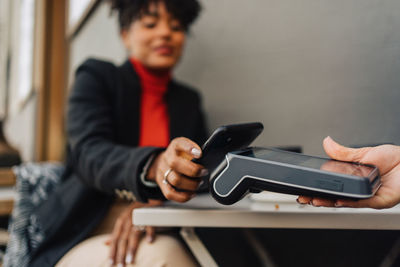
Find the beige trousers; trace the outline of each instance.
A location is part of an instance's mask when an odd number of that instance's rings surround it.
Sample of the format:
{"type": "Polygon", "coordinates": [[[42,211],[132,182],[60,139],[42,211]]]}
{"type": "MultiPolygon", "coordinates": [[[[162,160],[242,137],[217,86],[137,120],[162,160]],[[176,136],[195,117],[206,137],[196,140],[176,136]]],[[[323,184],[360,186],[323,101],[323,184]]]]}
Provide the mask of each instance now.
{"type": "MultiPolygon", "coordinates": [[[[176,237],[164,234],[158,235],[153,243],[149,243],[143,238],[137,252],[134,264],[125,265],[130,267],[137,266],[168,267],[166,266],[185,267],[198,266],[191,255],[176,237]]],[[[56,267],[85,267],[89,266],[98,267],[109,267],[110,263],[108,257],[109,251],[109,247],[103,243],[108,239],[108,235],[99,235],[88,239],[79,244],[72,249],[57,263],[56,267]]]]}
{"type": "MultiPolygon", "coordinates": [[[[105,241],[108,239],[109,235],[112,231],[117,216],[130,204],[118,201],[112,207],[103,221],[92,234],[92,236],[74,247],[66,254],[62,258],[56,265],[56,267],[107,267],[111,266],[108,258],[109,252],[109,246],[105,245],[105,241]]],[[[181,242],[178,238],[173,235],[163,234],[156,234],[155,240],[150,244],[143,237],[138,248],[134,264],[125,265],[131,267],[146,266],[159,267],[165,267],[169,266],[184,267],[198,266],[195,260],[191,254],[181,242]]]]}

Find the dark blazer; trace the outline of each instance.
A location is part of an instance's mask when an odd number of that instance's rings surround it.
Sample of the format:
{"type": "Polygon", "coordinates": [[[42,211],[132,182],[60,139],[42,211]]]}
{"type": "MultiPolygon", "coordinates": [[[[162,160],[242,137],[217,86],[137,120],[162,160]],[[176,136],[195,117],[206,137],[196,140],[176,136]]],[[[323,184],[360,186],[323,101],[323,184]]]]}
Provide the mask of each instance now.
{"type": "MultiPolygon", "coordinates": [[[[159,189],[149,188],[142,184],[139,177],[145,163],[150,155],[163,149],[155,147],[138,147],[141,90],[139,78],[129,60],[119,67],[104,61],[89,59],[78,68],[74,85],[69,98],[67,116],[67,128],[68,142],[66,170],[62,183],[43,205],[38,208],[36,215],[46,238],[34,254],[30,266],[52,266],[71,248],[86,237],[103,218],[112,202],[116,189],[130,191],[138,201],[146,202],[150,198],[163,198],[159,189]]],[[[201,108],[199,93],[173,80],[169,84],[165,98],[170,119],[170,139],[182,136],[189,138],[201,145],[208,136],[201,108]]]]}

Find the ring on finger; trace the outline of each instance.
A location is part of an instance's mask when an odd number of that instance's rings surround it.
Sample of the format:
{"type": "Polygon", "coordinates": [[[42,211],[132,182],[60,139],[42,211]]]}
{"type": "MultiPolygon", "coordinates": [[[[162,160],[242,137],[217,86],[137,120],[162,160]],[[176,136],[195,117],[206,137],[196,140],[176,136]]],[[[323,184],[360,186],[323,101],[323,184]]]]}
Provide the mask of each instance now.
{"type": "Polygon", "coordinates": [[[165,185],[169,184],[168,180],[167,179],[169,174],[173,171],[172,168],[169,168],[164,174],[164,178],[162,182],[164,183],[162,184],[167,184],[165,185]]]}

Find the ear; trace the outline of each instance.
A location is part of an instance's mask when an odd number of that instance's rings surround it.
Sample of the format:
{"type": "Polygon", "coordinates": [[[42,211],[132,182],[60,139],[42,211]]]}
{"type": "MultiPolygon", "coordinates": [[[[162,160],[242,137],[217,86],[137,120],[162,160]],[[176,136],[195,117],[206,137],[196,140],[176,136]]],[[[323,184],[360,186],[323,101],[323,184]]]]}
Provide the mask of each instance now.
{"type": "Polygon", "coordinates": [[[129,50],[130,47],[129,42],[130,44],[129,39],[129,29],[121,29],[120,34],[120,36],[125,47],[125,48],[129,50]]]}

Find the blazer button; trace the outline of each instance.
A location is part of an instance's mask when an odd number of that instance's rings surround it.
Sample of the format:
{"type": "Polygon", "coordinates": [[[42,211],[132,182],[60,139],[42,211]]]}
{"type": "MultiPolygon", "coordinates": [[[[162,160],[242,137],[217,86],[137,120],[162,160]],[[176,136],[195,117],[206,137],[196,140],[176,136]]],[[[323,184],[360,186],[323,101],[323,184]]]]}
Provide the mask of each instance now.
{"type": "Polygon", "coordinates": [[[122,190],[121,193],[122,193],[122,197],[125,199],[127,199],[127,191],[126,190],[122,190]]]}
{"type": "Polygon", "coordinates": [[[133,193],[129,191],[128,194],[128,200],[135,201],[136,201],[136,198],[133,193]]]}
{"type": "Polygon", "coordinates": [[[117,189],[114,190],[114,191],[116,195],[120,198],[123,198],[123,194],[121,190],[117,189]]]}

